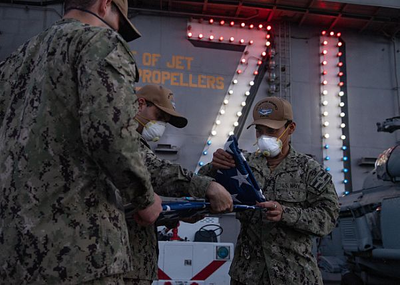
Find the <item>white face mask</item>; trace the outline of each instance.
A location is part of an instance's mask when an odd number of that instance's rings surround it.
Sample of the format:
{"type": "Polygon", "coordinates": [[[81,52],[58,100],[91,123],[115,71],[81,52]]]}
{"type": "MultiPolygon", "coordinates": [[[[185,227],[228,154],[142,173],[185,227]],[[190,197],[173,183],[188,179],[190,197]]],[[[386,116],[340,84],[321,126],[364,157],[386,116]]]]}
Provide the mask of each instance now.
{"type": "Polygon", "coordinates": [[[142,134],[143,138],[147,141],[151,141],[155,142],[159,140],[162,136],[165,130],[166,126],[166,122],[151,120],[153,121],[150,121],[144,126],[142,134]]]}
{"type": "Polygon", "coordinates": [[[257,140],[257,142],[259,149],[264,156],[273,158],[280,154],[282,150],[283,146],[283,144],[281,140],[282,137],[286,132],[289,128],[289,126],[287,126],[283,133],[278,137],[278,138],[265,135],[261,135],[257,140]]]}
{"type": "Polygon", "coordinates": [[[282,145],[282,141],[279,138],[267,136],[266,135],[262,135],[258,138],[257,143],[259,148],[262,154],[267,157],[275,157],[281,153],[283,144],[282,145]]]}

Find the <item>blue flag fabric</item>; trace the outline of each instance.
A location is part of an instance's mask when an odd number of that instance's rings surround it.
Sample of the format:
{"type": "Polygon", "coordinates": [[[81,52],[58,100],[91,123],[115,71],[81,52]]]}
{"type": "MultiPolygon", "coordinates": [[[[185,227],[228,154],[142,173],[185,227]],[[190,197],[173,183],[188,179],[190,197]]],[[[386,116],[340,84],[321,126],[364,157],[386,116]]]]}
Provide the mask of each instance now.
{"type": "Polygon", "coordinates": [[[238,143],[236,137],[232,135],[228,139],[225,145],[224,149],[234,157],[236,167],[225,170],[222,169],[217,171],[216,181],[222,185],[231,193],[234,203],[249,205],[253,205],[257,202],[264,202],[265,198],[249,166],[238,146],[238,143]]]}

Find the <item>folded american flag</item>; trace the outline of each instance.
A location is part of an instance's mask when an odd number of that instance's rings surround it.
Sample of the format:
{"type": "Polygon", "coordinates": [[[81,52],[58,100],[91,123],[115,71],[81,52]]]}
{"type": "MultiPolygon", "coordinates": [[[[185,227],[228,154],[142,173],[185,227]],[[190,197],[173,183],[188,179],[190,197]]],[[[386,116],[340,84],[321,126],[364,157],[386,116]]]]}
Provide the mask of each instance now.
{"type": "Polygon", "coordinates": [[[228,139],[224,147],[225,150],[232,155],[235,161],[236,167],[227,170],[221,169],[217,171],[216,181],[222,185],[231,193],[234,203],[239,204],[254,205],[258,202],[264,202],[265,198],[257,182],[254,177],[252,172],[247,162],[238,146],[238,143],[236,137],[232,135],[228,139]]]}

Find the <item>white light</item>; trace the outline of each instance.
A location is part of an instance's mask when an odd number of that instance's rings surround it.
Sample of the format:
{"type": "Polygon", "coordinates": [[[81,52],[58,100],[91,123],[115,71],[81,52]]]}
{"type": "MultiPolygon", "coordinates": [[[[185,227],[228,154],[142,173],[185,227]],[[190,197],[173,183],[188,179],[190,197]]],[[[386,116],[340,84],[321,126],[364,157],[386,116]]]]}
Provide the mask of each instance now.
{"type": "Polygon", "coordinates": [[[220,120],[216,120],[215,124],[216,123],[218,125],[222,124],[221,123],[221,121],[220,120]]]}
{"type": "Polygon", "coordinates": [[[230,100],[226,99],[222,102],[226,105],[230,102],[228,101],[230,100]]]}
{"type": "Polygon", "coordinates": [[[246,91],[245,94],[245,96],[249,96],[250,95],[250,91],[246,91]]]}
{"type": "Polygon", "coordinates": [[[339,107],[344,107],[345,103],[344,102],[340,102],[339,105],[339,107]]]}
{"type": "Polygon", "coordinates": [[[244,100],[241,104],[241,106],[244,106],[242,107],[246,106],[246,102],[244,100]]]}
{"type": "Polygon", "coordinates": [[[341,91],[337,94],[341,97],[342,96],[344,96],[344,92],[342,91],[341,91]]]}
{"type": "Polygon", "coordinates": [[[233,93],[233,90],[229,90],[228,93],[230,95],[234,94],[233,93]]]}
{"type": "Polygon", "coordinates": [[[343,112],[341,112],[339,116],[341,117],[345,117],[345,113],[343,112]]]}
{"type": "Polygon", "coordinates": [[[328,101],[326,100],[325,100],[321,103],[325,106],[329,105],[328,104],[328,101]]]}
{"type": "Polygon", "coordinates": [[[324,111],[323,114],[323,116],[326,116],[324,117],[328,116],[329,113],[326,111],[324,111]]]}
{"type": "Polygon", "coordinates": [[[237,113],[236,115],[239,117],[242,116],[242,112],[240,111],[238,112],[237,113]]]}
{"type": "Polygon", "coordinates": [[[250,81],[249,84],[251,86],[255,85],[254,84],[254,81],[250,81]]]}
{"type": "Polygon", "coordinates": [[[347,139],[346,138],[346,136],[345,135],[341,135],[340,139],[341,138],[343,140],[347,139]]]}
{"type": "Polygon", "coordinates": [[[214,137],[217,133],[214,129],[211,133],[214,137]]]}
{"type": "Polygon", "coordinates": [[[327,121],[326,121],[322,124],[326,127],[330,126],[329,125],[329,122],[327,121]]]}
{"type": "Polygon", "coordinates": [[[329,94],[328,93],[328,91],[327,90],[323,90],[322,94],[325,95],[329,94]]]}
{"type": "Polygon", "coordinates": [[[236,80],[235,78],[233,81],[233,84],[237,84],[238,82],[237,78],[236,80]]]}
{"type": "Polygon", "coordinates": [[[225,114],[225,110],[221,109],[220,112],[221,115],[225,114]]]}
{"type": "Polygon", "coordinates": [[[229,134],[229,136],[234,135],[234,133],[235,132],[231,131],[227,134],[229,134]]]}
{"type": "Polygon", "coordinates": [[[236,121],[236,123],[235,121],[233,125],[236,127],[240,124],[236,121]]]}
{"type": "Polygon", "coordinates": [[[326,139],[330,138],[329,137],[329,134],[327,132],[326,135],[325,133],[323,137],[326,139]]]}
{"type": "Polygon", "coordinates": [[[345,128],[346,127],[345,123],[341,123],[340,126],[341,128],[345,128]]]}

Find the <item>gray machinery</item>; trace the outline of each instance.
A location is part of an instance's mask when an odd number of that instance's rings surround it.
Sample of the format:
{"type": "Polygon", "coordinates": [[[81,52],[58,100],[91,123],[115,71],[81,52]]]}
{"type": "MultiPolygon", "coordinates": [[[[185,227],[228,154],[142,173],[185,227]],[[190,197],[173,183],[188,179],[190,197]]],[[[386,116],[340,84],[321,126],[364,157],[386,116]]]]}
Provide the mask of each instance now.
{"type": "MultiPolygon", "coordinates": [[[[343,285],[380,284],[400,284],[400,144],[384,151],[378,158],[375,164],[375,168],[365,180],[362,189],[339,198],[340,206],[340,214],[337,227],[331,234],[317,241],[318,245],[319,265],[323,274],[325,284],[337,284],[334,280],[343,285]]],[[[383,123],[377,123],[378,131],[391,133],[400,128],[400,117],[386,119],[383,123]]]]}

